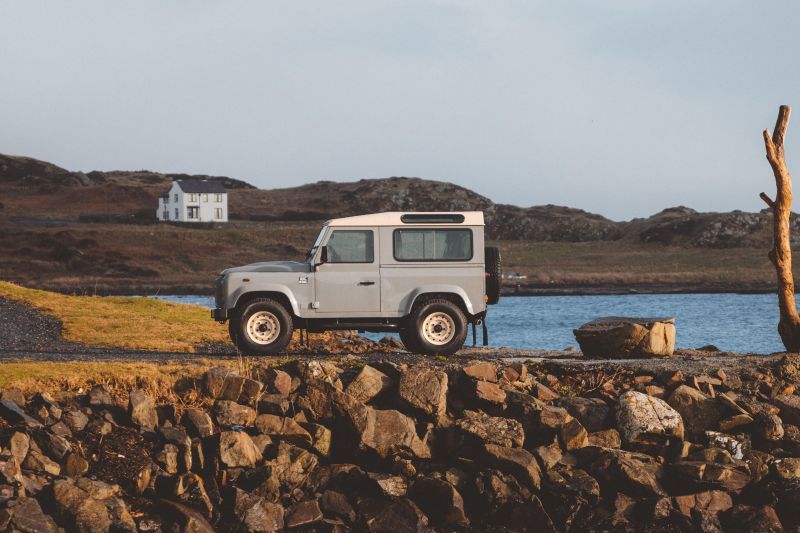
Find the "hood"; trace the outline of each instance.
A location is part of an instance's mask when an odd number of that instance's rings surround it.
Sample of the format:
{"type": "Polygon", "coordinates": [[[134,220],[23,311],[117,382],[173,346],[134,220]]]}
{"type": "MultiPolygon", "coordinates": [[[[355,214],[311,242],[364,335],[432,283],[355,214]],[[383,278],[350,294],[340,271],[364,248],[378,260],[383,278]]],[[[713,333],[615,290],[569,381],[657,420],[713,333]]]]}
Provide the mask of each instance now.
{"type": "Polygon", "coordinates": [[[311,268],[310,264],[305,262],[289,261],[270,261],[268,262],[260,262],[227,269],[222,271],[221,275],[239,272],[310,272],[311,268]]]}

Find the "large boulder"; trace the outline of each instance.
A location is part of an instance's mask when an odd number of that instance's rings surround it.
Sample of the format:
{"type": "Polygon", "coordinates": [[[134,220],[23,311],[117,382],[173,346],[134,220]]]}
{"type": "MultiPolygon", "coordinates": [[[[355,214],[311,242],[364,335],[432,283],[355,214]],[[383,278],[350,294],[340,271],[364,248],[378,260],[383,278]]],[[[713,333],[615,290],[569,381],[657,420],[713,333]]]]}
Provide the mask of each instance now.
{"type": "Polygon", "coordinates": [[[494,444],[506,447],[522,447],[525,437],[522,424],[514,419],[490,416],[478,411],[465,410],[463,417],[455,423],[464,435],[487,444],[494,444]]]}
{"type": "Polygon", "coordinates": [[[590,357],[616,358],[633,357],[672,356],[675,346],[675,331],[674,318],[643,318],[605,317],[589,322],[574,330],[574,334],[583,354],[590,357]]]}
{"type": "Polygon", "coordinates": [[[683,439],[684,433],[684,424],[680,414],[662,400],[636,391],[630,391],[618,397],[617,420],[619,430],[624,441],[632,445],[648,446],[658,445],[671,438],[683,439]]]}
{"type": "Polygon", "coordinates": [[[227,467],[254,467],[258,461],[263,457],[249,435],[243,432],[231,431],[223,431],[219,437],[219,447],[220,459],[227,467]]]}
{"type": "Polygon", "coordinates": [[[445,414],[447,406],[446,401],[448,385],[448,377],[445,372],[438,370],[421,367],[413,367],[408,369],[401,374],[399,385],[399,397],[411,407],[423,413],[437,417],[445,414]]]}
{"type": "Polygon", "coordinates": [[[345,390],[345,392],[362,403],[367,403],[387,389],[392,386],[392,380],[384,373],[366,364],[345,390]]]}
{"type": "Polygon", "coordinates": [[[696,438],[702,437],[706,430],[717,430],[724,413],[721,405],[716,401],[695,388],[685,385],[681,385],[674,390],[667,401],[683,418],[687,432],[691,437],[696,438]]]}

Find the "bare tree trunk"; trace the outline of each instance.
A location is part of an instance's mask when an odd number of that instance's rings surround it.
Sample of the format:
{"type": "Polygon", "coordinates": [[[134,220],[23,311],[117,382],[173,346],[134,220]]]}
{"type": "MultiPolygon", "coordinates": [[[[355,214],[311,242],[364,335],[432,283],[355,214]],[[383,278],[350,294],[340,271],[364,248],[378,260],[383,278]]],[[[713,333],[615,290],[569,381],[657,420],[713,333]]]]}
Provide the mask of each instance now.
{"type": "Polygon", "coordinates": [[[790,352],[800,352],[800,316],[797,311],[792,268],[792,256],[790,242],[790,221],[792,198],[792,188],[791,177],[784,156],[784,140],[791,112],[790,108],[784,105],[780,107],[776,124],[771,137],[768,130],[764,130],[763,134],[767,158],[773,170],[778,194],[773,202],[763,191],[760,196],[772,210],[774,227],[773,247],[768,256],[776,270],[780,316],[778,331],[786,350],[790,352]]]}

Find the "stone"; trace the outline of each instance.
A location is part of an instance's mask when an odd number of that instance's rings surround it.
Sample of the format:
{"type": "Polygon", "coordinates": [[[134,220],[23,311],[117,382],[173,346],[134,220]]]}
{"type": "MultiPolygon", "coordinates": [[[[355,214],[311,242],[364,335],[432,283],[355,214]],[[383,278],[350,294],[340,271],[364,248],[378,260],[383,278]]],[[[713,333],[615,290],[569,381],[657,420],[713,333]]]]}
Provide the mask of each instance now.
{"type": "Polygon", "coordinates": [[[618,428],[623,439],[628,444],[648,446],[653,445],[658,445],[671,438],[682,440],[684,435],[684,427],[681,415],[661,399],[656,398],[634,391],[630,391],[618,397],[617,418],[618,428]]]}
{"type": "Polygon", "coordinates": [[[386,496],[392,496],[397,497],[406,495],[408,488],[407,484],[404,478],[398,475],[394,475],[382,473],[368,473],[368,477],[379,492],[386,496]]]}
{"type": "Polygon", "coordinates": [[[765,412],[759,412],[754,416],[755,429],[755,433],[764,440],[774,442],[783,439],[785,432],[781,418],[776,414],[765,412]]]}
{"type": "Polygon", "coordinates": [[[463,373],[467,376],[478,381],[497,382],[497,370],[494,364],[487,361],[481,361],[472,363],[462,369],[463,373]]]}
{"type": "Polygon", "coordinates": [[[359,372],[346,388],[345,392],[356,400],[366,404],[391,387],[393,383],[391,379],[384,373],[366,364],[359,372]]]}
{"type": "Polygon", "coordinates": [[[59,480],[54,483],[53,488],[54,498],[60,515],[68,517],[68,521],[74,524],[76,531],[83,533],[106,532],[113,526],[108,511],[104,503],[90,496],[88,492],[78,487],[70,480],[59,480]]]}
{"type": "MultiPolygon", "coordinates": [[[[202,377],[201,380],[203,385],[203,389],[206,395],[212,398],[218,398],[222,392],[225,383],[225,379],[230,376],[237,376],[238,374],[231,369],[222,367],[217,367],[209,369],[202,377]]],[[[233,400],[239,399],[238,397],[233,400]]]]}
{"type": "Polygon", "coordinates": [[[533,452],[538,459],[541,465],[545,470],[549,470],[555,466],[562,459],[562,451],[559,445],[555,442],[549,445],[536,447],[533,452]]]}
{"type": "Polygon", "coordinates": [[[38,428],[42,426],[41,423],[32,417],[26,414],[20,406],[11,400],[3,399],[0,402],[0,418],[4,419],[11,424],[15,424],[20,423],[29,428],[38,428]]]}
{"type": "Polygon", "coordinates": [[[27,434],[19,432],[14,432],[9,439],[8,447],[12,456],[14,457],[18,464],[22,464],[26,457],[30,448],[30,438],[27,434]]]}
{"type": "Polygon", "coordinates": [[[34,433],[34,441],[46,455],[55,460],[62,460],[67,453],[71,451],[72,447],[68,441],[64,438],[51,433],[48,431],[39,431],[34,433]]]}
{"type": "Polygon", "coordinates": [[[497,383],[488,381],[475,381],[472,385],[472,392],[475,400],[480,403],[488,404],[503,405],[506,400],[506,393],[497,383]]]}
{"type": "Polygon", "coordinates": [[[588,441],[589,445],[607,448],[620,448],[622,444],[621,438],[619,432],[614,429],[604,430],[588,434],[588,441]]]}
{"type": "Polygon", "coordinates": [[[388,500],[381,498],[372,498],[362,501],[359,509],[367,530],[373,532],[423,532],[428,531],[428,519],[415,503],[407,498],[395,498],[388,500]]]}
{"type": "Polygon", "coordinates": [[[671,465],[672,476],[676,481],[697,489],[716,489],[721,488],[730,492],[739,492],[752,481],[747,467],[740,467],[736,465],[699,461],[681,461],[671,465]]]}
{"type": "Polygon", "coordinates": [[[326,513],[340,517],[350,522],[354,522],[357,514],[343,493],[331,490],[326,490],[321,496],[319,501],[321,509],[326,513]]]}
{"type": "Polygon", "coordinates": [[[219,437],[220,459],[227,467],[254,467],[262,458],[261,454],[253,442],[249,435],[243,432],[229,431],[222,431],[219,437]]]}
{"type": "Polygon", "coordinates": [[[201,409],[193,408],[187,408],[184,412],[181,421],[182,425],[186,428],[189,435],[193,437],[204,438],[214,434],[214,429],[213,422],[207,412],[201,409]]]}
{"type": "Polygon", "coordinates": [[[597,449],[597,455],[589,465],[589,471],[597,480],[603,486],[614,492],[621,491],[628,495],[640,497],[664,496],[665,494],[658,481],[658,475],[660,468],[649,455],[611,449],[597,449]]]}
{"type": "Polygon", "coordinates": [[[575,396],[565,396],[555,400],[554,404],[565,409],[568,413],[579,421],[584,428],[589,432],[598,432],[608,428],[612,410],[610,406],[604,401],[598,398],[587,398],[575,396]]]}
{"type": "Polygon", "coordinates": [[[69,477],[80,477],[86,474],[89,469],[89,464],[87,460],[77,453],[72,452],[67,455],[64,465],[63,474],[69,477]]]}
{"type": "Polygon", "coordinates": [[[54,520],[43,512],[37,500],[33,498],[26,497],[22,497],[15,500],[10,501],[6,504],[6,508],[0,512],[0,522],[7,522],[9,531],[17,531],[27,533],[58,533],[59,529],[54,520]],[[7,520],[3,520],[3,514],[7,514],[7,520]]]}
{"type": "Polygon", "coordinates": [[[524,364],[520,363],[510,363],[503,371],[503,378],[507,381],[512,383],[519,381],[524,381],[527,376],[527,368],[524,364]]]}
{"type": "Polygon", "coordinates": [[[50,432],[60,437],[73,437],[72,433],[68,426],[62,421],[59,421],[48,428],[50,432]]]}
{"type": "Polygon", "coordinates": [[[257,416],[255,420],[255,426],[261,433],[268,436],[274,441],[285,441],[306,448],[311,447],[313,440],[311,435],[296,422],[292,419],[269,414],[263,414],[257,416]]]}
{"type": "Polygon", "coordinates": [[[502,509],[502,512],[497,513],[496,520],[498,524],[504,527],[509,531],[534,531],[544,533],[558,533],[558,531],[544,507],[540,499],[536,496],[531,496],[529,501],[512,501],[502,509]]]}
{"type": "Polygon", "coordinates": [[[256,412],[253,408],[239,404],[233,401],[227,400],[218,400],[214,403],[213,412],[218,425],[225,427],[240,426],[248,426],[252,425],[256,418],[256,412]]]}
{"type": "MultiPolygon", "coordinates": [[[[733,431],[753,423],[754,421],[753,417],[747,414],[738,414],[722,419],[719,423],[719,428],[721,432],[729,433],[733,431]]],[[[771,415],[774,417],[780,419],[775,415],[771,415]]],[[[777,441],[781,439],[773,439],[777,441]]],[[[782,432],[782,425],[781,430],[782,432]]]]}
{"type": "Polygon", "coordinates": [[[171,475],[178,473],[179,461],[179,448],[173,444],[165,444],[161,451],[160,451],[154,456],[154,460],[161,466],[166,473],[171,475]]]}
{"type": "Polygon", "coordinates": [[[61,466],[37,450],[31,449],[28,453],[25,460],[22,464],[23,468],[39,472],[45,472],[57,476],[61,474],[61,466]]]}
{"type": "Polygon", "coordinates": [[[258,404],[258,413],[269,414],[273,414],[279,416],[286,416],[290,409],[290,403],[287,397],[279,394],[263,394],[258,404]]]}
{"type": "Polygon", "coordinates": [[[286,442],[279,442],[276,459],[267,464],[281,486],[291,491],[305,483],[309,476],[318,467],[318,459],[313,453],[293,445],[286,442]]]}
{"type": "Polygon", "coordinates": [[[305,429],[310,433],[313,441],[312,448],[315,451],[322,457],[328,457],[331,451],[332,433],[330,429],[320,424],[309,423],[305,425],[305,429]]]}
{"type": "Polygon", "coordinates": [[[544,402],[551,402],[560,398],[559,394],[543,384],[535,381],[534,387],[532,391],[533,396],[540,400],[544,402]]]}
{"type": "Polygon", "coordinates": [[[777,459],[773,462],[772,467],[773,470],[777,479],[784,480],[791,480],[800,479],[800,458],[792,458],[777,459]]]}
{"type": "Polygon", "coordinates": [[[718,430],[720,422],[724,415],[721,404],[695,388],[685,385],[681,385],[675,389],[666,402],[679,413],[683,418],[688,435],[693,438],[701,437],[706,430],[718,430]]]}
{"type": "Polygon", "coordinates": [[[463,497],[453,485],[445,480],[427,476],[416,478],[410,489],[409,496],[430,519],[432,525],[443,527],[467,527],[470,522],[465,513],[463,497]]]}
{"type": "Polygon", "coordinates": [[[88,416],[81,411],[75,409],[65,410],[62,416],[63,421],[70,429],[73,433],[77,433],[83,430],[87,425],[89,420],[88,416]]]}
{"type": "Polygon", "coordinates": [[[773,400],[776,406],[780,408],[780,417],[784,422],[796,425],[800,425],[800,396],[794,395],[778,395],[773,400]]]}
{"type": "Polygon", "coordinates": [[[150,431],[154,430],[158,423],[158,417],[153,400],[143,391],[134,388],[129,395],[128,414],[133,424],[150,431]]]}
{"type": "Polygon", "coordinates": [[[722,515],[722,521],[726,531],[745,532],[774,533],[785,531],[781,523],[775,510],[770,506],[755,507],[740,504],[733,507],[722,515]]]}
{"type": "Polygon", "coordinates": [[[266,370],[262,378],[262,380],[266,387],[267,392],[272,393],[279,394],[283,396],[288,396],[293,391],[292,380],[291,376],[288,373],[281,370],[271,368],[266,370]]]}
{"type": "Polygon", "coordinates": [[[247,378],[242,379],[241,391],[237,402],[244,405],[256,406],[261,396],[264,386],[261,382],[247,378]]]}
{"type": "Polygon", "coordinates": [[[178,425],[178,410],[175,404],[159,404],[155,406],[158,419],[158,426],[173,425],[178,425]]]}
{"type": "Polygon", "coordinates": [[[158,501],[160,513],[166,521],[167,528],[163,529],[167,531],[178,531],[186,533],[215,533],[215,529],[203,515],[200,511],[190,506],[175,502],[165,499],[158,501]]]}
{"type": "Polygon", "coordinates": [[[411,407],[425,414],[437,417],[443,416],[446,412],[447,404],[446,404],[448,385],[448,378],[446,373],[442,371],[420,367],[412,367],[403,372],[400,377],[398,394],[401,399],[411,407]]]}
{"type": "Polygon", "coordinates": [[[559,430],[559,440],[566,451],[572,451],[586,446],[589,444],[588,439],[588,433],[586,430],[577,419],[571,417],[559,430]]]}
{"type": "Polygon", "coordinates": [[[675,331],[674,318],[641,318],[619,317],[605,317],[586,323],[573,331],[583,354],[589,357],[616,358],[635,357],[672,356],[675,346],[675,331]]]}
{"type": "Polygon", "coordinates": [[[233,513],[247,531],[257,533],[269,533],[284,530],[284,508],[279,504],[267,502],[260,496],[248,493],[238,488],[233,488],[229,497],[233,504],[233,513]]]}
{"type": "Polygon", "coordinates": [[[691,517],[692,515],[692,510],[700,510],[713,513],[717,513],[728,510],[734,505],[731,497],[727,492],[716,490],[711,490],[693,494],[675,496],[673,499],[675,503],[675,508],[685,515],[691,517]]]}
{"type": "Polygon", "coordinates": [[[513,419],[489,416],[481,412],[465,410],[463,418],[456,421],[456,426],[466,435],[488,444],[495,444],[507,447],[522,447],[525,437],[522,424],[513,419]]]}
{"type": "Polygon", "coordinates": [[[15,403],[20,406],[25,406],[27,402],[24,393],[20,389],[16,388],[8,388],[0,392],[0,400],[9,400],[15,403]]]}
{"type": "Polygon", "coordinates": [[[525,483],[532,489],[539,490],[541,486],[541,471],[535,457],[529,451],[522,449],[505,447],[494,444],[486,444],[483,449],[483,457],[484,461],[488,466],[496,468],[501,471],[513,475],[519,480],[525,483]]]}

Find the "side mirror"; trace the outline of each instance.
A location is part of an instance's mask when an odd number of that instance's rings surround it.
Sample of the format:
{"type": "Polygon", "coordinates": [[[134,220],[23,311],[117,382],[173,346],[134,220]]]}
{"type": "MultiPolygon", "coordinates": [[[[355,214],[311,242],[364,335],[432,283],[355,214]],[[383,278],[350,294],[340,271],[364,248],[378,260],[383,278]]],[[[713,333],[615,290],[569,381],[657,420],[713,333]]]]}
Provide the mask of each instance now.
{"type": "Polygon", "coordinates": [[[328,262],[328,250],[327,246],[322,246],[320,252],[320,263],[323,264],[328,262]]]}

